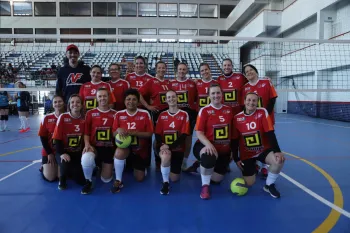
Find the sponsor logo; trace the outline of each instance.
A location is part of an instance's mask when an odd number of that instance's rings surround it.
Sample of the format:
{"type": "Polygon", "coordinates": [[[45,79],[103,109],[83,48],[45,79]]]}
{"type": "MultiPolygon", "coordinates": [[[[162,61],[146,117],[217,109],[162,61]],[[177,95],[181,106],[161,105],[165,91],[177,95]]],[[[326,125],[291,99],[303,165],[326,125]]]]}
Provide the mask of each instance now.
{"type": "Polygon", "coordinates": [[[78,83],[77,82],[83,75],[83,73],[70,73],[66,81],[66,83],[67,85],[72,84],[78,83]]]}

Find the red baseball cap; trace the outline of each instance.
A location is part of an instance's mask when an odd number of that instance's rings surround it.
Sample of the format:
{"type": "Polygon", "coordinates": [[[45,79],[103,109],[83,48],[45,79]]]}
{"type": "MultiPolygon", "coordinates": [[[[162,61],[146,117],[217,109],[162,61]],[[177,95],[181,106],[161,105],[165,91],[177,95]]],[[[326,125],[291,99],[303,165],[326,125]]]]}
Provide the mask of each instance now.
{"type": "Polygon", "coordinates": [[[67,46],[66,51],[66,52],[73,49],[74,50],[75,50],[79,53],[80,53],[78,47],[76,45],[72,44],[71,44],[67,46]]]}

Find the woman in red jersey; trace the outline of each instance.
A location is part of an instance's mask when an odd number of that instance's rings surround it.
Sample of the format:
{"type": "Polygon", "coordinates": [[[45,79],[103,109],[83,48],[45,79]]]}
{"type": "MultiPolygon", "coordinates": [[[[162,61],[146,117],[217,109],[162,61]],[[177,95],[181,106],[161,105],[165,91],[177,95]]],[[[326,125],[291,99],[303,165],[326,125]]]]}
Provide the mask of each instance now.
{"type": "Polygon", "coordinates": [[[143,181],[146,175],[146,169],[148,166],[149,153],[148,149],[150,146],[149,141],[153,134],[153,124],[150,115],[146,110],[138,109],[139,100],[140,96],[138,91],[134,89],[128,89],[124,95],[124,101],[127,109],[117,112],[113,125],[113,129],[114,135],[118,134],[122,137],[131,136],[132,139],[129,148],[117,148],[114,155],[114,164],[116,179],[111,190],[112,193],[116,193],[120,191],[123,186],[122,177],[126,158],[130,157],[132,165],[134,169],[134,175],[137,181],[143,181]]]}
{"type": "Polygon", "coordinates": [[[281,194],[277,190],[274,184],[284,164],[285,159],[283,154],[280,149],[274,132],[274,128],[269,115],[265,108],[258,108],[259,96],[255,93],[248,93],[245,97],[245,110],[234,117],[234,128],[232,149],[234,160],[239,168],[242,172],[244,180],[248,186],[252,186],[255,182],[255,165],[257,160],[265,164],[269,164],[269,170],[264,189],[267,192],[274,198],[279,198],[281,194]],[[238,146],[239,148],[239,157],[238,154],[238,146]]]}
{"type": "Polygon", "coordinates": [[[163,111],[159,116],[156,126],[155,134],[156,142],[156,149],[161,159],[161,171],[163,179],[163,185],[160,191],[161,195],[165,195],[169,194],[169,174],[170,176],[170,180],[174,182],[180,179],[181,167],[184,156],[185,148],[186,148],[185,141],[186,138],[189,134],[189,118],[188,114],[184,111],[179,109],[177,105],[177,94],[171,90],[166,93],[166,101],[168,104],[169,108],[167,111],[163,111]]]}
{"type": "Polygon", "coordinates": [[[123,96],[125,91],[130,88],[130,84],[125,80],[121,78],[121,73],[120,66],[116,63],[111,63],[109,67],[109,74],[111,78],[111,80],[107,83],[109,83],[112,89],[113,94],[116,100],[114,109],[118,111],[125,109],[124,101],[123,100],[123,96]]]}
{"type": "Polygon", "coordinates": [[[145,58],[141,56],[139,56],[135,58],[135,66],[134,68],[135,72],[130,73],[126,76],[125,80],[129,82],[131,88],[139,90],[137,89],[141,88],[149,79],[153,78],[152,76],[146,73],[146,65],[145,58]]]}
{"type": "Polygon", "coordinates": [[[87,112],[86,117],[84,139],[85,145],[82,156],[81,163],[86,181],[86,183],[81,192],[83,194],[90,194],[92,191],[92,175],[96,165],[102,168],[101,175],[101,180],[105,183],[110,182],[113,178],[112,174],[113,166],[113,157],[115,149],[112,128],[115,116],[117,112],[109,107],[109,94],[108,90],[104,88],[98,89],[96,94],[98,105],[98,107],[87,112]]]}
{"type": "Polygon", "coordinates": [[[202,182],[202,186],[200,196],[203,199],[210,199],[210,193],[209,186],[211,182],[217,183],[221,182],[227,171],[227,167],[230,161],[232,128],[233,116],[233,111],[231,107],[222,104],[222,90],[218,84],[212,84],[209,89],[210,104],[204,107],[199,111],[195,129],[198,139],[193,148],[193,154],[200,162],[200,170],[202,182]]]}
{"type": "Polygon", "coordinates": [[[110,97],[109,104],[112,109],[114,107],[115,99],[114,95],[112,94],[112,90],[110,84],[107,83],[102,81],[102,68],[98,65],[93,65],[90,71],[91,78],[91,82],[86,83],[81,86],[79,94],[83,100],[85,111],[87,111],[97,107],[96,94],[98,89],[101,88],[106,88],[109,92],[110,97]]]}
{"type": "MultiPolygon", "coordinates": [[[[275,124],[274,113],[274,106],[276,101],[277,95],[276,91],[272,84],[270,79],[263,78],[259,78],[258,71],[255,66],[251,65],[252,64],[248,64],[244,66],[243,71],[248,81],[242,88],[242,98],[243,100],[247,93],[252,92],[256,93],[259,97],[258,102],[258,107],[262,107],[266,109],[271,119],[273,125],[275,124]]],[[[260,172],[263,178],[267,178],[268,173],[268,169],[267,165],[262,163],[260,172]]],[[[259,165],[257,163],[257,169],[259,169],[259,165]]]]}
{"type": "Polygon", "coordinates": [[[69,99],[68,104],[68,112],[61,114],[57,121],[57,123],[54,131],[53,138],[55,140],[56,162],[58,163],[60,170],[59,184],[58,187],[61,191],[67,188],[67,178],[69,174],[73,179],[79,184],[83,185],[85,182],[84,175],[82,169],[81,163],[81,159],[83,147],[83,138],[85,127],[85,120],[83,114],[83,109],[82,100],[80,96],[74,93],[69,99]]]}
{"type": "Polygon", "coordinates": [[[52,138],[58,118],[64,111],[64,99],[60,96],[54,96],[52,101],[53,103],[54,113],[52,113],[45,115],[40,125],[38,135],[40,138],[43,147],[42,152],[42,160],[43,168],[42,172],[44,179],[50,182],[55,181],[58,176],[58,170],[56,161],[55,157],[55,153],[52,138]]]}

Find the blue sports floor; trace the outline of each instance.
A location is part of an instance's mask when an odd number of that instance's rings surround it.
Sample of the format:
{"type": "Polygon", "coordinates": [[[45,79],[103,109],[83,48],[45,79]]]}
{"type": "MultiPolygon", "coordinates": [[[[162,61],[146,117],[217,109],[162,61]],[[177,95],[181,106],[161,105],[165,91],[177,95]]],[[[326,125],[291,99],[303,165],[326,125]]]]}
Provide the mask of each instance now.
{"type": "Polygon", "coordinates": [[[68,190],[58,191],[56,183],[45,182],[38,171],[41,147],[37,133],[41,116],[35,115],[30,118],[32,131],[22,134],[17,132],[19,121],[17,117],[10,117],[9,123],[11,131],[0,133],[0,233],[60,233],[88,233],[107,232],[130,233],[227,233],[239,232],[298,233],[319,232],[350,233],[350,160],[350,123],[337,122],[294,115],[276,115],[276,131],[281,148],[286,152],[287,162],[276,184],[282,195],[281,199],[274,199],[262,190],[265,181],[258,178],[255,186],[243,197],[234,196],[229,190],[229,184],[234,178],[241,177],[235,164],[231,164],[231,171],[220,186],[212,186],[212,199],[207,201],[201,200],[199,196],[201,183],[200,176],[183,174],[179,183],[173,184],[169,196],[161,196],[159,192],[161,184],[161,174],[155,172],[154,165],[150,170],[144,183],[137,183],[129,172],[124,175],[124,189],[119,193],[113,195],[109,191],[112,184],[104,184],[98,179],[94,192],[90,195],[84,196],[80,194],[80,187],[70,182],[68,190]]]}

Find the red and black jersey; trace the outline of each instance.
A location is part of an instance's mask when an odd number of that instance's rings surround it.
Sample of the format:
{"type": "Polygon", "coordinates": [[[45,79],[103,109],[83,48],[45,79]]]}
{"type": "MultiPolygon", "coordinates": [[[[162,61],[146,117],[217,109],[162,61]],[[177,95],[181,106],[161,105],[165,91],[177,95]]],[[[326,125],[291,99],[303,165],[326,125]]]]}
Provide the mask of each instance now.
{"type": "MultiPolygon", "coordinates": [[[[41,123],[40,124],[39,133],[38,131],[38,136],[43,137],[47,137],[48,139],[49,145],[52,150],[53,151],[54,151],[53,142],[52,138],[56,125],[58,118],[59,117],[54,114],[56,113],[53,113],[45,115],[41,123]]],[[[43,148],[42,152],[42,156],[47,156],[47,154],[45,150],[43,148]]]]}
{"type": "Polygon", "coordinates": [[[233,125],[233,117],[232,108],[223,104],[220,108],[216,108],[210,104],[200,109],[198,115],[195,130],[203,132],[207,138],[214,146],[219,153],[230,153],[231,149],[230,142],[232,138],[233,125]]]}
{"type": "Polygon", "coordinates": [[[146,84],[147,81],[153,78],[154,77],[150,75],[146,73],[145,73],[142,75],[135,74],[137,73],[135,72],[127,74],[125,80],[129,82],[131,88],[139,90],[138,89],[141,87],[146,84]]]}
{"type": "Polygon", "coordinates": [[[197,94],[198,92],[197,105],[198,111],[203,107],[209,104],[210,104],[209,91],[209,87],[213,84],[218,84],[218,82],[216,80],[212,79],[211,80],[207,82],[202,79],[201,79],[196,82],[197,94]]]}
{"type": "Polygon", "coordinates": [[[114,142],[113,133],[112,129],[115,115],[116,115],[117,111],[110,109],[106,111],[103,111],[97,108],[90,110],[86,113],[85,128],[85,135],[90,136],[90,144],[94,146],[101,147],[114,147],[114,142]]]}
{"type": "MultiPolygon", "coordinates": [[[[165,144],[170,145],[174,142],[183,134],[190,135],[190,129],[189,118],[188,113],[182,110],[178,110],[178,112],[174,114],[169,113],[169,111],[164,111],[159,115],[156,126],[155,133],[161,136],[162,138],[162,142],[165,144]]],[[[174,151],[184,152],[186,147],[185,142],[183,145],[179,145],[178,147],[173,150],[174,151]]]]}
{"type": "Polygon", "coordinates": [[[196,104],[197,96],[197,90],[196,85],[192,80],[188,79],[181,81],[180,81],[176,79],[170,82],[170,89],[176,92],[178,99],[178,104],[179,108],[189,108],[195,110],[197,110],[196,104]]]}
{"type": "Polygon", "coordinates": [[[68,112],[64,113],[58,118],[56,126],[54,131],[53,138],[55,140],[61,140],[63,143],[65,152],[81,152],[83,148],[83,137],[85,129],[85,120],[83,117],[75,118],[68,112]]]}
{"type": "Polygon", "coordinates": [[[107,83],[102,81],[97,83],[90,82],[86,83],[81,86],[79,94],[81,97],[83,101],[85,110],[90,110],[97,107],[97,103],[96,94],[99,88],[106,88],[109,92],[109,104],[113,104],[115,102],[115,98],[112,92],[111,86],[107,83]]]}
{"type": "Polygon", "coordinates": [[[228,106],[232,106],[234,115],[242,111],[242,107],[240,106],[241,100],[240,101],[241,96],[241,92],[242,88],[246,82],[246,78],[240,73],[232,73],[230,76],[220,75],[217,80],[219,83],[223,92],[223,103],[228,106]]]}
{"type": "Polygon", "coordinates": [[[144,84],[142,87],[140,87],[139,91],[142,96],[147,99],[150,99],[150,103],[151,105],[159,107],[159,110],[162,110],[168,107],[167,103],[166,102],[166,93],[169,89],[169,85],[170,81],[168,80],[160,80],[157,78],[152,78],[144,84]]]}
{"type": "MultiPolygon", "coordinates": [[[[244,98],[246,94],[251,92],[256,93],[259,97],[258,105],[257,107],[263,108],[267,108],[270,101],[270,99],[278,97],[275,89],[269,79],[259,79],[255,85],[253,85],[249,82],[245,84],[242,90],[242,103],[244,102],[244,98]]],[[[271,119],[273,124],[274,124],[274,112],[273,110],[270,114],[271,119]]]]}
{"type": "Polygon", "coordinates": [[[113,94],[115,98],[115,109],[118,111],[125,109],[124,98],[124,92],[128,89],[130,88],[130,84],[127,81],[122,79],[118,79],[117,81],[109,81],[108,83],[110,84],[112,91],[113,94]]]}
{"type": "Polygon", "coordinates": [[[258,108],[255,112],[247,116],[243,111],[238,114],[234,117],[234,126],[233,139],[239,139],[239,143],[240,159],[244,160],[256,157],[265,150],[271,148],[268,137],[264,133],[274,130],[271,120],[266,109],[262,108],[258,108]]]}
{"type": "MultiPolygon", "coordinates": [[[[127,112],[127,110],[122,110],[116,113],[113,125],[113,132],[116,132],[118,128],[122,128],[126,130],[135,130],[139,132],[149,132],[153,133],[153,123],[151,119],[150,114],[145,110],[137,109],[137,111],[132,115],[127,112]]],[[[149,153],[148,150],[151,145],[151,138],[141,138],[132,136],[131,148],[133,152],[139,154],[142,158],[147,158],[149,153]]]]}

